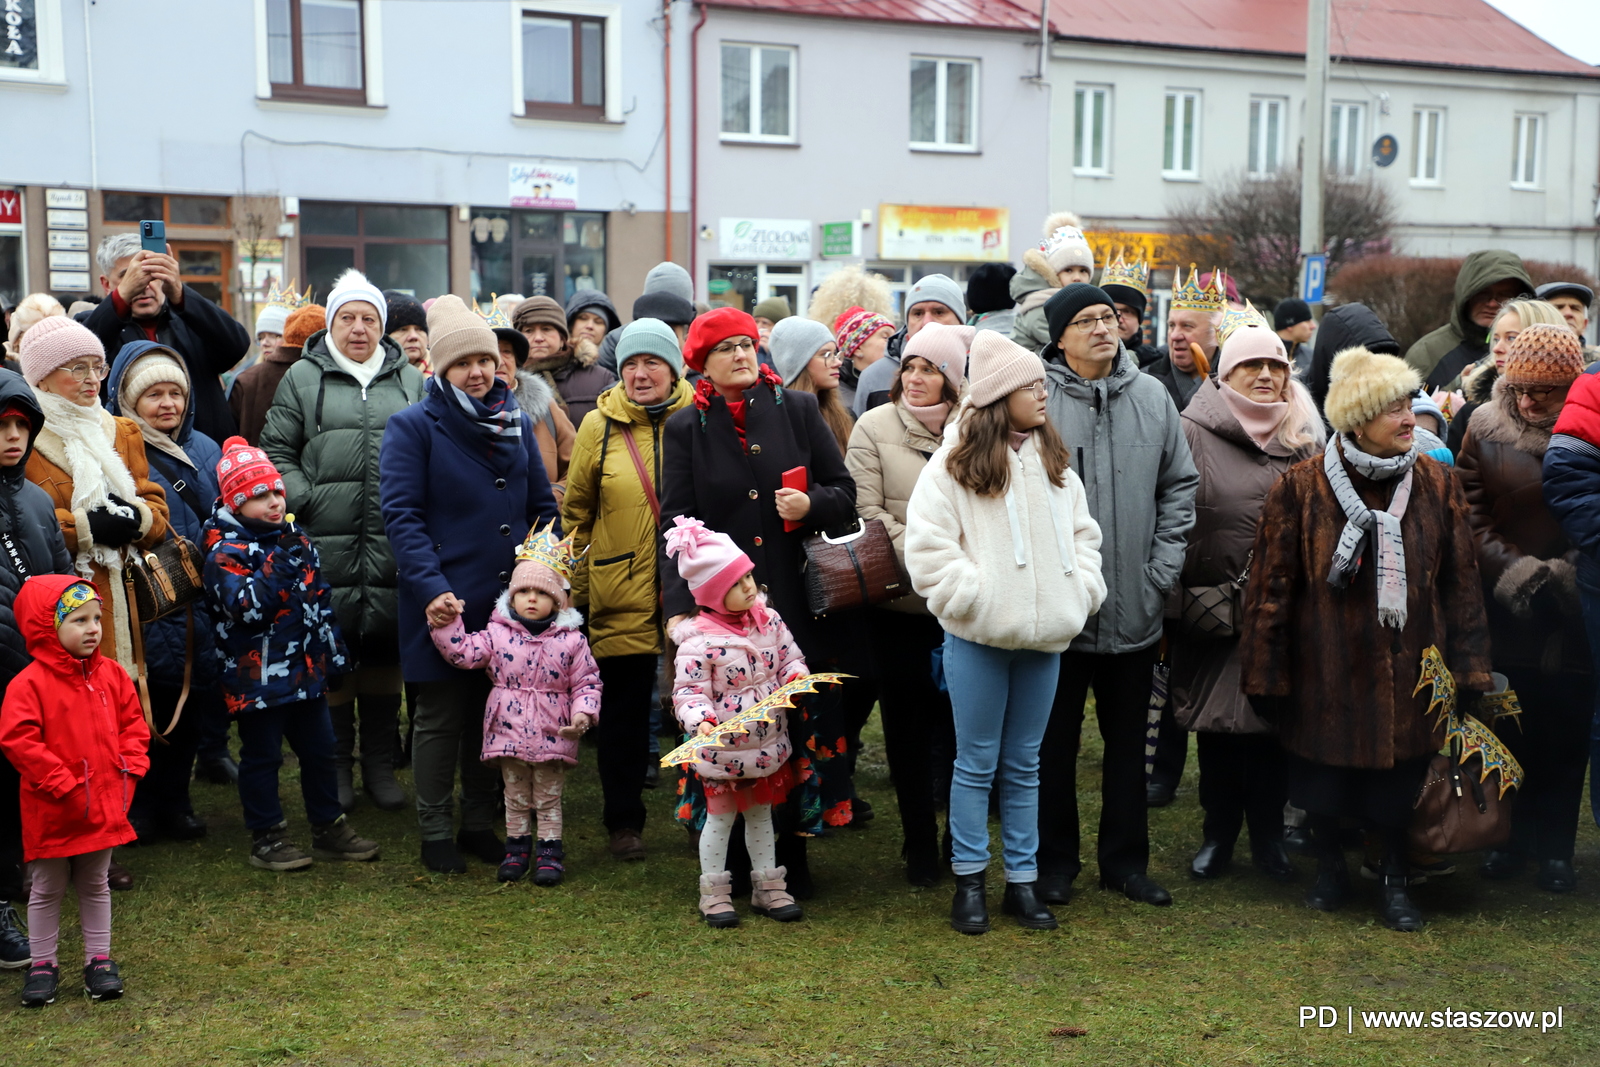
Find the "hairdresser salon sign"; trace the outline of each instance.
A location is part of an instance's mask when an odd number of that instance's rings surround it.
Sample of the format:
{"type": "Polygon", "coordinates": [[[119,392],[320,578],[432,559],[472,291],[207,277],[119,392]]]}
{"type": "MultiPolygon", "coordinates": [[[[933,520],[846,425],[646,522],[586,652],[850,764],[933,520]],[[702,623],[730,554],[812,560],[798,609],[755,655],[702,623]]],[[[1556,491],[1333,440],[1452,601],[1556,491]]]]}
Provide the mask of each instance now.
{"type": "Polygon", "coordinates": [[[572,211],[578,207],[578,168],[535,164],[512,164],[510,166],[509,206],[516,208],[542,208],[572,211]]]}

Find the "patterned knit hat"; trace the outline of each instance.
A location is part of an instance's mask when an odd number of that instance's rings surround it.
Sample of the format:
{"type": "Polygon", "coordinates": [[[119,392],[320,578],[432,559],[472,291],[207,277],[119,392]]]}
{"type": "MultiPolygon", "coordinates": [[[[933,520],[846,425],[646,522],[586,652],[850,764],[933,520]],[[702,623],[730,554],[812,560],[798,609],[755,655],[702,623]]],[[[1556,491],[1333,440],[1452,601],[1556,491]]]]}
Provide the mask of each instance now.
{"type": "Polygon", "coordinates": [[[833,328],[841,356],[846,360],[852,359],[867,340],[883,328],[894,329],[894,323],[884,316],[857,306],[846,309],[836,318],[833,328]]]}
{"type": "Polygon", "coordinates": [[[1093,251],[1083,231],[1076,226],[1069,225],[1059,227],[1049,233],[1039,247],[1052,269],[1059,272],[1070,266],[1086,267],[1092,274],[1095,264],[1093,251]]]}
{"type": "Polygon", "coordinates": [[[666,532],[665,545],[668,557],[676,557],[679,572],[686,582],[696,603],[710,610],[722,612],[728,591],[754,569],[753,562],[727,535],[710,529],[697,519],[679,516],[674,519],[674,527],[666,532]]]}
{"type": "Polygon", "coordinates": [[[1569,327],[1546,324],[1535,324],[1520,331],[1512,341],[1501,377],[1510,385],[1540,387],[1559,387],[1569,385],[1582,374],[1586,366],[1581,339],[1569,327]]]}
{"type": "Polygon", "coordinates": [[[223,446],[223,457],[216,466],[221,496],[225,506],[236,509],[255,497],[274,491],[285,492],[284,482],[264,450],[251,445],[241,436],[228,437],[223,446]]]}
{"type": "Polygon", "coordinates": [[[28,329],[21,341],[19,357],[23,376],[30,386],[37,386],[42,379],[56,370],[80,359],[105,360],[105,351],[97,336],[81,324],[65,316],[49,316],[28,329]]]}
{"type": "Polygon", "coordinates": [[[55,629],[59,630],[67,617],[73,612],[92,602],[101,602],[102,598],[93,584],[87,581],[75,581],[64,589],[55,607],[54,616],[55,629]]]}
{"type": "Polygon", "coordinates": [[[1043,380],[1046,376],[1045,365],[1038,355],[1017,344],[997,331],[978,331],[970,349],[969,370],[969,397],[974,407],[986,407],[1005,398],[1016,390],[1043,380]]]}

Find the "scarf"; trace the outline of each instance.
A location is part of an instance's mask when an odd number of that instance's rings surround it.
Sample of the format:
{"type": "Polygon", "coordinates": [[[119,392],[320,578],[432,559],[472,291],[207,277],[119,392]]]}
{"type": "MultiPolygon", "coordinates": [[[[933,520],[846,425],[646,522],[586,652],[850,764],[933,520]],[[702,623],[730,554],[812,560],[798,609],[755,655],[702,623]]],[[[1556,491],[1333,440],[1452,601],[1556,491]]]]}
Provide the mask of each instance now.
{"type": "Polygon", "coordinates": [[[1399,630],[1405,626],[1407,615],[1407,591],[1404,548],[1400,524],[1410,498],[1415,462],[1420,454],[1414,445],[1405,455],[1386,459],[1369,456],[1347,438],[1348,446],[1342,449],[1343,456],[1358,473],[1373,481],[1400,480],[1387,509],[1369,509],[1359,496],[1341,462],[1340,434],[1329,440],[1324,457],[1324,472],[1348,520],[1337,544],[1327,581],[1336,587],[1347,588],[1359,570],[1362,560],[1361,549],[1369,534],[1374,536],[1377,559],[1377,605],[1380,624],[1399,630]]]}
{"type": "Polygon", "coordinates": [[[380,344],[365,362],[358,363],[345,356],[338,348],[334,342],[330,332],[325,336],[326,347],[336,366],[341,370],[353,377],[364,391],[368,388],[381,369],[384,362],[385,352],[380,344]]]}
{"type": "Polygon", "coordinates": [[[152,447],[178,460],[191,469],[198,470],[198,465],[192,461],[185,451],[177,442],[174,436],[151,426],[134,411],[130,410],[125,416],[138,427],[147,446],[152,447]]]}
{"type": "Polygon", "coordinates": [[[1238,421],[1249,437],[1264,450],[1270,444],[1290,407],[1288,402],[1261,403],[1241,394],[1225,383],[1219,383],[1219,390],[1231,413],[1238,421]]]}
{"type": "Polygon", "coordinates": [[[911,404],[902,396],[900,402],[904,409],[936,436],[941,435],[950,411],[950,403],[942,401],[936,404],[925,406],[916,406],[911,404]]]}
{"type": "Polygon", "coordinates": [[[498,378],[488,393],[479,401],[437,375],[428,380],[427,389],[435,395],[440,415],[439,427],[465,451],[497,473],[510,470],[522,448],[522,413],[511,390],[498,378]]]}
{"type": "MultiPolygon", "coordinates": [[[[112,494],[131,504],[139,499],[137,488],[126,464],[114,446],[114,422],[109,427],[107,414],[99,402],[86,407],[49,392],[34,390],[47,424],[43,433],[53,434],[61,441],[68,475],[72,478],[71,508],[76,517],[100,508],[138,519],[137,508],[124,508],[109,501],[112,494]]],[[[122,549],[94,543],[85,519],[77,523],[78,547],[74,562],[77,573],[91,582],[96,564],[108,572],[117,660],[132,676],[135,672],[122,572],[122,549]]]]}
{"type": "Polygon", "coordinates": [[[774,613],[766,605],[765,597],[761,596],[749,609],[736,615],[704,607],[699,614],[710,622],[723,628],[731,633],[744,636],[757,632],[765,627],[774,613]]]}

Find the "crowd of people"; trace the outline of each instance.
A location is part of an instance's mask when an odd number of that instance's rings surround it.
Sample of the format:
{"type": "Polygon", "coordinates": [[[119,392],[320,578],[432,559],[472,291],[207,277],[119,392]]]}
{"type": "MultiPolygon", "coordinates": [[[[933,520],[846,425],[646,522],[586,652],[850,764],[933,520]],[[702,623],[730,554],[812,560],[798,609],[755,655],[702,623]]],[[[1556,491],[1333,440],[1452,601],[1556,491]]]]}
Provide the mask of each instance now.
{"type": "Polygon", "coordinates": [[[1019,269],[985,264],[966,283],[927,274],[895,304],[885,280],[853,267],[827,277],[800,318],[779,298],[745,309],[696,306],[690,275],[671,262],[654,267],[627,323],[600,290],[475,306],[448,293],[422,302],[347,270],[318,305],[288,297],[267,306],[251,335],[132,235],[109,236],[97,252],[105,298],[70,310],[38,293],[11,314],[0,407],[0,967],[25,970],[24,1005],[52,1003],[60,985],[59,914],[69,882],[77,890],[88,995],[122,995],[111,947],[111,892],[133,886],[128,847],[208,833],[189,796],[194,778],[237,785],[253,866],[276,873],[381,855],[349,820],[363,798],[389,812],[409,803],[397,770],[409,764],[425,869],[460,875],[472,859],[549,888],[564,879],[562,787],[591,738],[611,858],[647,859],[645,789],[674,787],[676,819],[699,855],[698,914],[713,928],[738,926],[740,895],[757,915],[792,923],[815,892],[807,841],[875,815],[853,781],[863,725],[879,710],[910,885],[954,879],[950,926],[969,935],[989,930],[990,818],[999,817],[1004,913],[1028,929],[1053,929],[1083,867],[1075,769],[1089,693],[1104,746],[1095,862],[1101,886],[1151,906],[1173,901],[1149,870],[1149,809],[1171,803],[1194,733],[1203,826],[1188,875],[1226,877],[1243,832],[1254,868],[1279,883],[1296,881],[1295,851],[1316,860],[1306,905],[1333,912],[1354,896],[1346,852],[1359,849],[1385,926],[1411,932],[1425,923],[1410,888],[1454,871],[1454,857],[1421,852],[1410,831],[1424,772],[1445,738],[1416,684],[1425,650],[1438,649],[1466,703],[1514,689],[1521,720],[1496,728],[1523,768],[1510,838],[1483,857],[1480,874],[1570,891],[1600,644],[1600,368],[1582,342],[1593,294],[1575,281],[1534,287],[1514,254],[1489,250],[1467,257],[1450,321],[1404,352],[1371,308],[1280,302],[1269,319],[1238,299],[1225,270],[1176,272],[1162,348],[1147,338],[1150,264],[1097,258],[1075,215],[1057,213],[1019,269]],[[813,612],[807,539],[868,529],[885,537],[905,578],[861,608],[813,612]],[[205,563],[179,610],[144,619],[131,581],[184,543],[205,563]],[[284,742],[297,757],[309,849],[279,801],[284,742]],[[662,775],[661,745],[690,753],[662,775]]]}

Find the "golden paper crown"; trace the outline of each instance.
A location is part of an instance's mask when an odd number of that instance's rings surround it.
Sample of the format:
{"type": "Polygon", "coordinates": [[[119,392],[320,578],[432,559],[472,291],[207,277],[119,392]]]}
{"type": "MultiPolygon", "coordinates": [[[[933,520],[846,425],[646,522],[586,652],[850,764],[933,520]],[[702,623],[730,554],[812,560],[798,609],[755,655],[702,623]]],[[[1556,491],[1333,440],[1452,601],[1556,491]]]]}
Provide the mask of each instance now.
{"type": "Polygon", "coordinates": [[[1148,300],[1151,295],[1149,287],[1149,264],[1141,260],[1130,263],[1124,259],[1124,249],[1119,248],[1116,258],[1105,266],[1099,283],[1101,287],[1112,284],[1124,286],[1138,291],[1148,300]]]}
{"type": "Polygon", "coordinates": [[[512,328],[512,322],[505,312],[498,304],[496,294],[491,293],[491,300],[487,311],[474,300],[474,308],[479,316],[485,320],[485,324],[491,329],[506,328],[512,328]]]}
{"type": "Polygon", "coordinates": [[[1199,277],[1195,263],[1191,263],[1191,271],[1188,281],[1180,287],[1179,282],[1182,276],[1181,267],[1175,267],[1170,307],[1195,310],[1210,313],[1222,311],[1226,305],[1226,276],[1222,270],[1214,268],[1209,284],[1202,289],[1199,284],[1199,277]]]}
{"type": "Polygon", "coordinates": [[[303,294],[295,291],[295,282],[291,282],[286,288],[281,288],[275,283],[270,286],[266,298],[266,306],[277,306],[292,311],[311,303],[312,286],[308,286],[303,294]]]}
{"type": "Polygon", "coordinates": [[[573,578],[575,566],[585,553],[573,554],[573,535],[569,534],[564,538],[558,538],[554,533],[552,520],[543,530],[531,530],[525,540],[515,553],[515,558],[518,562],[531,561],[546,566],[570,584],[573,578]]]}
{"type": "Polygon", "coordinates": [[[1262,327],[1271,330],[1271,323],[1247,300],[1243,310],[1236,310],[1230,307],[1224,310],[1222,319],[1217,331],[1217,340],[1220,347],[1237,330],[1244,327],[1262,327]]]}

